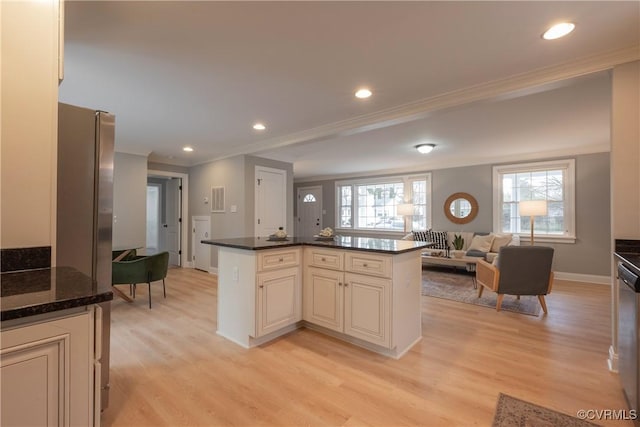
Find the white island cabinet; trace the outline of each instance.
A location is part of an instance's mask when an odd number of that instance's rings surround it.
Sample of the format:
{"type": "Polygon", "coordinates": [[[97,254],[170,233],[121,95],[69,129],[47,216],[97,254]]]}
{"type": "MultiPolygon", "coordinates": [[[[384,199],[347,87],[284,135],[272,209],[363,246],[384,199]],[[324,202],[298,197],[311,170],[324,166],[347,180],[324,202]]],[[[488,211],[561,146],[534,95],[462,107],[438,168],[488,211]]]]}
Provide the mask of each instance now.
{"type": "Polygon", "coordinates": [[[399,241],[384,239],[349,238],[332,242],[319,243],[309,239],[295,239],[285,242],[272,242],[258,238],[202,241],[219,247],[217,334],[248,348],[263,343],[303,326],[320,331],[388,356],[399,358],[421,339],[421,277],[420,242],[399,241]]]}

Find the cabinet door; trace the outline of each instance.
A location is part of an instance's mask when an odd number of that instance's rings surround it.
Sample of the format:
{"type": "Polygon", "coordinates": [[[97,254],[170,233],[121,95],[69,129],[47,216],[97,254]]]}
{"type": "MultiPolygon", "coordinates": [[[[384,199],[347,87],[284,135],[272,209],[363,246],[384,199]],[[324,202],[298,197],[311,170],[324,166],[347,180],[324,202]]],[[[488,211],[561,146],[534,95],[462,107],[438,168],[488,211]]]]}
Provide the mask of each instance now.
{"type": "Polygon", "coordinates": [[[68,335],[64,335],[49,339],[45,339],[8,349],[1,355],[0,364],[2,401],[1,406],[1,425],[8,426],[30,425],[35,426],[55,426],[62,425],[66,414],[65,407],[65,390],[69,389],[64,373],[65,356],[64,349],[68,342],[68,335]]]}
{"type": "Polygon", "coordinates": [[[262,336],[286,326],[290,325],[301,319],[300,295],[301,285],[300,269],[296,267],[257,274],[257,311],[256,315],[257,323],[257,336],[262,336]]]}
{"type": "Polygon", "coordinates": [[[303,318],[307,321],[339,332],[343,332],[344,315],[343,310],[344,294],[343,289],[344,273],[332,270],[328,270],[311,267],[307,269],[305,280],[304,291],[303,318]]]}
{"type": "Polygon", "coordinates": [[[391,313],[390,307],[391,289],[391,280],[346,273],[344,286],[345,300],[345,317],[344,332],[354,337],[389,348],[391,341],[390,337],[391,313]]]}

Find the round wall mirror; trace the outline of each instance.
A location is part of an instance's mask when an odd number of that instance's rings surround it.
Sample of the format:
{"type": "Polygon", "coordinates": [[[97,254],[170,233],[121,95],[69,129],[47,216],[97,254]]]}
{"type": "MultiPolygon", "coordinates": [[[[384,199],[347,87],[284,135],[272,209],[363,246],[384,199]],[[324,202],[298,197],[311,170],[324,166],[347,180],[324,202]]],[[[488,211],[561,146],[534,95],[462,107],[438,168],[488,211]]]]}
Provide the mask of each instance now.
{"type": "Polygon", "coordinates": [[[455,193],[448,197],[444,204],[444,211],[447,218],[452,222],[456,224],[465,224],[470,222],[477,216],[478,210],[478,204],[476,199],[471,194],[460,192],[459,193],[455,193]]]}

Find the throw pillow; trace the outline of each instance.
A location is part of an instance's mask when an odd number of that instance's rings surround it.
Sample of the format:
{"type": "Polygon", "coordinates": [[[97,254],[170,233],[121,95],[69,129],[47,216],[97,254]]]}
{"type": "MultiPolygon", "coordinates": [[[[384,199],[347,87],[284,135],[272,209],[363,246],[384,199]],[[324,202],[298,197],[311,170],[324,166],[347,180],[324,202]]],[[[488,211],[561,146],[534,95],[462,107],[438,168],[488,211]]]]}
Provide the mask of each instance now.
{"type": "Polygon", "coordinates": [[[503,246],[507,245],[511,242],[512,238],[512,234],[493,234],[494,238],[489,252],[499,252],[499,249],[503,246]]]}
{"type": "Polygon", "coordinates": [[[447,233],[446,231],[437,231],[430,230],[426,231],[428,239],[427,240],[435,243],[431,248],[437,249],[441,249],[445,250],[448,248],[447,233]]]}
{"type": "Polygon", "coordinates": [[[414,231],[412,232],[414,241],[423,241],[425,242],[430,241],[429,236],[426,234],[431,230],[428,230],[424,231],[414,231]]]}
{"type": "Polygon", "coordinates": [[[473,237],[471,244],[468,250],[477,250],[483,252],[489,252],[491,248],[494,236],[490,234],[485,236],[481,236],[477,235],[473,237]]]}

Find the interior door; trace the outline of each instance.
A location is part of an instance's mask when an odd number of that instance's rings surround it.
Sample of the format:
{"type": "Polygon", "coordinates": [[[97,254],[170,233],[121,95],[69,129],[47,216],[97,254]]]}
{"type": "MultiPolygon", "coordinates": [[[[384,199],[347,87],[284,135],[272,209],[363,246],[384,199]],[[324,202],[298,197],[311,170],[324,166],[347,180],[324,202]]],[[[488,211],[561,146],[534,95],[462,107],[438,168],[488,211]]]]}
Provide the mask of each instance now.
{"type": "Polygon", "coordinates": [[[322,229],[322,187],[313,187],[299,188],[297,192],[297,198],[298,226],[297,235],[302,236],[310,236],[317,235],[322,229]]]}
{"type": "Polygon", "coordinates": [[[211,258],[210,245],[199,243],[203,240],[210,239],[211,228],[210,217],[206,216],[193,216],[193,244],[194,264],[194,268],[208,272],[211,264],[211,258]]]}
{"type": "Polygon", "coordinates": [[[181,231],[181,179],[171,179],[167,181],[166,196],[166,221],[165,225],[166,231],[166,248],[170,255],[169,260],[169,265],[180,265],[181,239],[180,241],[181,231]]]}
{"type": "Polygon", "coordinates": [[[282,170],[256,166],[256,188],[255,192],[256,196],[255,200],[256,214],[256,236],[267,236],[273,234],[281,227],[287,231],[286,216],[286,171],[282,170]]]}

